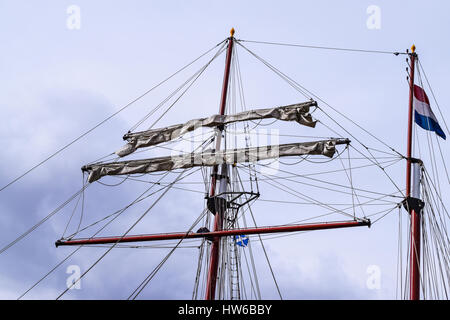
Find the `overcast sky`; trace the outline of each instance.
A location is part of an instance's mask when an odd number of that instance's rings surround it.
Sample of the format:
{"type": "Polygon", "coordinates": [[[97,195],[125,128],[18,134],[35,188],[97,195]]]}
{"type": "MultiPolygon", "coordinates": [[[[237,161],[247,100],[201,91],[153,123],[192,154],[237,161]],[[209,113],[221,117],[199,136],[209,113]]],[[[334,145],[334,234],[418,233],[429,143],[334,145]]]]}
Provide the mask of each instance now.
{"type": "MultiPolygon", "coordinates": [[[[235,1],[24,1],[0,0],[0,37],[2,44],[0,64],[0,150],[0,186],[6,184],[201,54],[229,36],[229,30],[234,26],[237,39],[403,52],[414,43],[446,121],[450,119],[447,107],[450,96],[447,78],[450,68],[448,59],[449,5],[446,1],[235,1]]],[[[399,212],[395,210],[371,228],[313,232],[265,241],[284,299],[396,299],[396,285],[399,212]],[[376,266],[381,272],[380,289],[367,287],[370,266],[376,266]]],[[[408,91],[405,55],[358,53],[242,43],[401,153],[405,153],[408,91]]],[[[113,152],[123,145],[122,135],[206,62],[205,58],[197,64],[136,103],[52,159],[0,193],[0,248],[9,243],[61,204],[81,187],[83,178],[80,167],[113,152]]],[[[75,248],[69,247],[55,248],[54,243],[63,233],[73,208],[72,204],[0,256],[0,299],[16,299],[75,248]]],[[[68,292],[64,299],[125,299],[167,253],[168,249],[114,249],[81,280],[81,289],[68,292]]],[[[263,108],[301,102],[306,99],[239,47],[239,55],[247,107],[263,108]]],[[[132,234],[186,230],[204,208],[203,194],[172,190],[134,230],[132,234]]],[[[157,125],[164,126],[217,113],[225,56],[221,55],[183,99],[157,125]]],[[[198,249],[180,248],[139,297],[148,299],[190,299],[195,277],[198,249]]],[[[149,186],[127,182],[115,188],[95,183],[86,190],[83,225],[98,220],[131,202],[149,186]]],[[[83,248],[24,297],[32,299],[55,299],[66,287],[68,266],[79,266],[82,273],[105,252],[105,248],[83,248]]],[[[309,208],[257,202],[253,210],[260,225],[281,224],[326,212],[309,208]]],[[[396,192],[395,187],[380,170],[354,173],[357,187],[388,193],[396,192]]],[[[260,247],[255,240],[254,248],[263,299],[278,297],[260,247]]],[[[136,205],[129,215],[119,219],[101,234],[122,234],[148,207],[152,201],[136,205]]],[[[332,117],[373,148],[391,151],[328,108],[332,117]]],[[[319,124],[317,130],[290,124],[279,128],[288,134],[323,136],[335,135],[319,124]]],[[[400,190],[404,188],[405,163],[401,161],[388,170],[400,190]]],[[[297,201],[261,182],[261,198],[297,201]]],[[[307,164],[287,168],[295,173],[325,171],[328,166],[307,164]]],[[[326,202],[351,200],[310,189],[308,195],[326,202]]],[[[315,117],[345,135],[343,131],[320,112],[315,117]]],[[[449,144],[441,143],[444,158],[450,156],[449,144]]],[[[448,184],[442,172],[442,193],[448,192],[448,184]]],[[[433,102],[432,107],[441,122],[441,117],[433,102]]],[[[402,210],[403,224],[407,222],[406,212],[402,210]]],[[[154,116],[141,129],[150,126],[154,116]]],[[[150,155],[166,153],[153,151],[150,155]]]]}

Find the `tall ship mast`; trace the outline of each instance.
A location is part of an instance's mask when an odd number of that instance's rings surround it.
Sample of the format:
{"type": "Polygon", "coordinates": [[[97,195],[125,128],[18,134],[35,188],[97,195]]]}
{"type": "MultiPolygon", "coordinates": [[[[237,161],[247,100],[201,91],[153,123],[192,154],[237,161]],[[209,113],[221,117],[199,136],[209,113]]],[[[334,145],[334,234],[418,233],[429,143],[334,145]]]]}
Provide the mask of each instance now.
{"type": "MultiPolygon", "coordinates": [[[[396,56],[407,56],[409,92],[406,155],[398,151],[347,117],[245,46],[246,40],[237,39],[233,28],[229,37],[214,47],[216,53],[203,67],[124,135],[125,145],[106,160],[95,161],[82,167],[85,184],[72,200],[84,198],[84,192],[90,185],[101,183],[110,186],[109,181],[133,181],[146,183],[151,187],[123,208],[87,225],[78,224],[71,234],[64,233],[55,243],[59,250],[64,247],[106,247],[105,253],[72,284],[72,287],[113,249],[166,245],[170,250],[162,260],[127,298],[136,300],[177,249],[193,242],[198,249],[198,264],[192,298],[209,300],[224,299],[264,299],[258,284],[252,246],[259,245],[266,259],[278,295],[282,299],[282,291],[277,282],[277,277],[264,244],[268,237],[281,237],[310,232],[326,233],[334,229],[361,229],[369,233],[380,220],[399,209],[399,215],[407,214],[408,227],[406,260],[398,274],[401,299],[448,299],[450,273],[449,262],[448,213],[436,182],[438,175],[436,161],[432,154],[431,173],[425,160],[421,158],[414,136],[425,132],[429,142],[439,146],[447,137],[431,107],[431,102],[425,91],[415,46],[405,53],[391,52],[396,56]],[[222,53],[226,54],[218,113],[168,126],[155,126],[180,99],[209,66],[222,53]],[[303,100],[275,106],[246,107],[239,62],[238,49],[248,53],[261,62],[302,96],[303,100]],[[169,191],[184,189],[204,198],[204,207],[187,230],[162,231],[157,233],[135,234],[133,230],[169,191]],[[254,205],[265,201],[281,205],[285,203],[303,205],[301,211],[292,213],[295,221],[280,221],[271,225],[260,226],[256,221],[258,215],[253,210],[254,205]],[[115,235],[106,235],[104,229],[125,211],[148,198],[152,200],[135,222],[115,235]],[[357,185],[359,171],[376,170],[376,176],[387,181],[395,191],[370,190],[357,185]],[[373,148],[360,140],[343,122],[330,115],[328,108],[380,143],[384,149],[373,148]],[[406,182],[404,188],[385,170],[392,165],[406,162],[406,182]],[[169,105],[149,129],[137,130],[165,104],[169,105]],[[156,148],[171,150],[171,155],[140,157],[143,152],[152,153],[156,148]],[[305,131],[314,131],[319,124],[330,136],[307,135],[305,131]],[[285,134],[280,129],[272,130],[273,124],[280,124],[297,134],[285,134]],[[302,216],[312,205],[322,210],[317,214],[302,216]],[[188,150],[181,151],[174,147],[182,141],[188,142],[188,150]],[[341,174],[347,184],[336,181],[333,174],[341,174]],[[200,190],[187,190],[184,186],[201,186],[200,190]],[[273,143],[260,144],[262,135],[273,143]],[[203,178],[201,182],[190,180],[195,176],[203,178]],[[351,199],[351,203],[339,203],[344,199],[351,199]],[[258,131],[263,123],[268,129],[258,131]],[[307,195],[305,189],[316,190],[307,195]],[[289,141],[281,143],[282,137],[289,141]],[[284,200],[289,196],[295,200],[284,200]]],[[[76,225],[71,215],[65,231],[76,225]]],[[[183,203],[176,203],[177,210],[183,210],[183,203]]],[[[70,286],[57,297],[61,299],[70,286]]],[[[273,212],[273,220],[277,219],[278,212],[273,212]]],[[[355,233],[355,242],[361,233],[355,233]]],[[[338,230],[332,235],[339,236],[338,230]]]]}

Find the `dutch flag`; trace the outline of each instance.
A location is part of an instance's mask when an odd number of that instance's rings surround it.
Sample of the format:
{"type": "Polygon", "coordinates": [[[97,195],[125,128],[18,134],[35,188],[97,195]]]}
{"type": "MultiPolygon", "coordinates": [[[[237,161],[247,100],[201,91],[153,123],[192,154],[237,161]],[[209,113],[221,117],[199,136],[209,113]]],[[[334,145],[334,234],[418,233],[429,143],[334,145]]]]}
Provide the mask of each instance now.
{"type": "Polygon", "coordinates": [[[413,102],[414,108],[415,122],[422,128],[426,130],[433,131],[439,136],[445,140],[446,136],[439,124],[434,114],[431,109],[430,104],[428,97],[425,92],[420,86],[414,85],[414,93],[413,102]]]}

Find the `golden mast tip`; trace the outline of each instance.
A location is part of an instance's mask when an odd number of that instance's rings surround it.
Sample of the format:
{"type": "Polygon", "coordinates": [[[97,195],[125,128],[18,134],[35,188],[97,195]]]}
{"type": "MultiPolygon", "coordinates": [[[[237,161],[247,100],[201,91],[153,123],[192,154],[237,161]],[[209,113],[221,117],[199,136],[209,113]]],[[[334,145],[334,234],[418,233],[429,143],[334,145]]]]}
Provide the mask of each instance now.
{"type": "Polygon", "coordinates": [[[233,27],[230,31],[231,38],[232,36],[233,38],[235,31],[235,30],[233,27]]]}
{"type": "Polygon", "coordinates": [[[411,48],[413,54],[414,53],[415,53],[416,48],[417,47],[413,44],[411,48]]]}

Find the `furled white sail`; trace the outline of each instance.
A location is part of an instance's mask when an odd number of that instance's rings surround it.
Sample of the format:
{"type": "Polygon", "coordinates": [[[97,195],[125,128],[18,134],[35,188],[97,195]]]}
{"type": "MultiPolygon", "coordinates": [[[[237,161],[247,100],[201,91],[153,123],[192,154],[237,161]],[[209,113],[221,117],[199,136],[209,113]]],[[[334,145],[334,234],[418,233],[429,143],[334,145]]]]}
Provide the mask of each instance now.
{"type": "Polygon", "coordinates": [[[316,123],[312,118],[309,112],[311,106],[317,106],[316,101],[309,101],[307,102],[274,108],[250,110],[232,115],[215,115],[205,118],[191,120],[183,124],[178,124],[163,128],[155,129],[139,132],[126,134],[123,139],[129,142],[119,150],[114,153],[121,157],[131,154],[137,149],[154,145],[172,140],[196,129],[202,127],[213,127],[222,126],[230,123],[250,120],[254,120],[270,118],[286,121],[295,121],[305,126],[314,127],[316,123]]]}
{"type": "Polygon", "coordinates": [[[160,171],[168,171],[183,168],[190,168],[198,166],[213,166],[223,164],[230,164],[250,162],[267,159],[290,156],[311,155],[323,155],[331,158],[335,152],[335,146],[338,144],[349,144],[349,139],[332,139],[320,141],[296,143],[258,147],[222,150],[218,151],[210,150],[198,153],[189,153],[180,155],[138,160],[133,160],[117,162],[92,164],[83,167],[82,170],[89,172],[88,182],[93,182],[104,176],[111,175],[123,175],[148,173],[160,171]]]}

